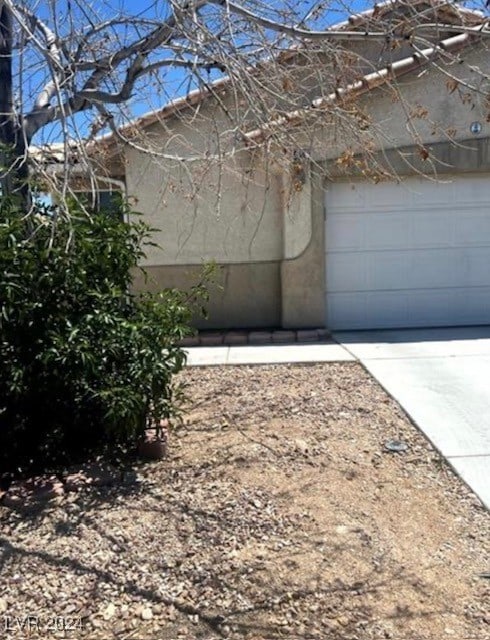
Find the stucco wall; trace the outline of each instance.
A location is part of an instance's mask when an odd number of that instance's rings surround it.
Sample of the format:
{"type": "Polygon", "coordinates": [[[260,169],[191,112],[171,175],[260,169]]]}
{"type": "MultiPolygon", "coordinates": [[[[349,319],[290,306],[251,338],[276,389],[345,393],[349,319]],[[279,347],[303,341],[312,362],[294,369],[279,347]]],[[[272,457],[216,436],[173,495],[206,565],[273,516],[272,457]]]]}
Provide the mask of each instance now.
{"type": "MultiPolygon", "coordinates": [[[[221,327],[247,327],[270,326],[298,327],[323,326],[325,321],[324,234],[324,191],[320,171],[306,172],[306,180],[299,191],[291,190],[291,177],[268,165],[260,155],[246,152],[228,160],[219,168],[190,161],[184,166],[173,166],[163,160],[157,161],[130,149],[126,157],[128,193],[137,197],[136,209],[142,211],[149,223],[160,229],[155,238],[162,248],[151,250],[145,263],[157,288],[172,286],[186,287],[198,278],[199,266],[205,260],[214,260],[222,266],[222,289],[213,291],[209,320],[200,326],[221,327]]],[[[371,144],[373,161],[384,164],[393,175],[421,172],[439,173],[464,170],[490,170],[487,138],[490,134],[490,125],[487,121],[488,106],[482,96],[473,93],[470,100],[463,84],[451,92],[450,78],[441,71],[427,69],[398,80],[400,97],[395,100],[393,90],[381,88],[360,98],[359,104],[373,118],[369,130],[346,133],[340,128],[316,127],[313,138],[298,138],[298,147],[307,146],[333,180],[360,171],[355,165],[342,169],[334,161],[347,147],[355,154],[371,144]],[[470,134],[470,124],[478,120],[483,128],[477,136],[470,134]],[[422,144],[429,152],[429,158],[419,152],[422,144]]],[[[191,155],[210,145],[214,106],[202,109],[191,130],[176,119],[164,129],[156,124],[151,132],[164,150],[191,155]]],[[[472,81],[479,76],[470,67],[488,67],[487,51],[465,51],[465,64],[450,68],[450,74],[472,81]]]]}
{"type": "Polygon", "coordinates": [[[159,246],[147,248],[147,258],[141,262],[150,275],[150,283],[146,284],[137,276],[134,287],[158,289],[174,286],[185,289],[198,280],[203,262],[214,261],[221,268],[217,286],[211,287],[211,299],[208,306],[209,320],[195,318],[198,327],[278,327],[282,325],[281,260],[292,259],[304,252],[311,239],[310,187],[307,179],[302,191],[292,189],[290,180],[265,160],[261,153],[243,152],[220,163],[195,161],[194,157],[206,150],[210,156],[216,151],[211,141],[216,139],[211,129],[215,124],[214,106],[202,107],[191,128],[176,117],[167,127],[155,124],[148,133],[165,154],[176,153],[190,160],[184,164],[172,163],[164,158],[153,158],[134,149],[126,150],[126,183],[128,195],[135,201],[134,209],[144,214],[145,220],[156,229],[153,239],[159,246]]]}
{"type": "MultiPolygon", "coordinates": [[[[209,286],[210,300],[207,305],[208,319],[197,315],[194,320],[194,325],[199,328],[240,328],[277,327],[281,326],[281,287],[280,262],[261,262],[220,266],[214,283],[209,286]]],[[[191,285],[199,281],[203,269],[198,266],[151,266],[146,268],[149,280],[144,283],[140,271],[135,274],[134,285],[136,289],[144,289],[156,291],[173,287],[185,290],[191,285]]]]}
{"type": "Polygon", "coordinates": [[[204,261],[213,260],[222,263],[256,262],[282,259],[282,214],[283,204],[279,177],[259,168],[254,168],[249,157],[227,161],[220,166],[194,162],[184,166],[165,167],[139,152],[128,151],[126,180],[128,193],[137,197],[135,208],[143,213],[147,221],[158,230],[153,236],[159,247],[150,249],[144,265],[200,264],[204,261]]]}
{"type": "MultiPolygon", "coordinates": [[[[359,154],[367,149],[390,149],[413,144],[417,142],[421,144],[463,140],[470,137],[483,138],[490,135],[490,123],[488,119],[490,108],[487,97],[490,90],[490,82],[481,75],[490,72],[490,57],[487,49],[471,47],[464,51],[464,63],[448,65],[442,71],[430,66],[397,79],[396,90],[389,86],[383,86],[360,97],[357,104],[371,119],[371,125],[363,130],[353,130],[342,126],[340,121],[337,126],[316,127],[314,139],[304,141],[312,146],[314,157],[320,161],[337,157],[347,149],[359,154]],[[481,124],[481,132],[474,137],[469,127],[475,120],[481,124]],[[465,84],[476,85],[481,91],[471,91],[465,84]],[[459,85],[454,85],[454,79],[459,80],[459,85]]],[[[430,166],[426,165],[429,172],[430,166]]]]}
{"type": "Polygon", "coordinates": [[[296,328],[323,327],[325,323],[325,271],[323,267],[324,261],[324,184],[321,174],[317,171],[313,171],[308,182],[308,187],[302,194],[303,206],[308,207],[310,211],[311,234],[309,242],[302,252],[295,257],[283,260],[281,267],[281,300],[282,304],[281,325],[285,328],[296,328]]]}

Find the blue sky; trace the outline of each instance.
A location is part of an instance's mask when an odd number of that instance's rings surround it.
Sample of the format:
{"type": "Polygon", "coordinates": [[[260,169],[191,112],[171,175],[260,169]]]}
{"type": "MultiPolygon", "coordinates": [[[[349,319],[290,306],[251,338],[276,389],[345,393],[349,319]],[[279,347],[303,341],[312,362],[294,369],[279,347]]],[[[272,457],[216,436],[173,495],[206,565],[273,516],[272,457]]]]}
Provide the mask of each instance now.
{"type": "MultiPolygon", "coordinates": [[[[374,4],[374,0],[330,0],[328,12],[324,13],[321,21],[314,26],[319,29],[325,26],[337,23],[345,19],[350,14],[372,8],[374,4]]],[[[156,13],[160,15],[167,10],[168,2],[160,0],[147,1],[139,0],[123,0],[115,3],[108,0],[105,7],[109,13],[112,7],[124,6],[124,10],[139,15],[147,15],[152,18],[156,13]]],[[[271,13],[284,7],[292,7],[298,16],[304,15],[315,2],[314,0],[268,0],[260,1],[234,0],[254,11],[254,5],[257,1],[266,6],[270,7],[271,13]]],[[[195,84],[188,86],[185,73],[179,69],[172,69],[167,73],[168,89],[167,100],[176,98],[186,94],[189,89],[195,88],[195,84]]],[[[161,107],[161,96],[155,96],[155,100],[150,106],[147,100],[139,101],[135,95],[131,102],[131,111],[137,116],[155,108],[161,107]]],[[[218,77],[219,73],[210,75],[211,79],[218,77]]]]}
{"type": "MultiPolygon", "coordinates": [[[[98,23],[103,19],[110,19],[119,14],[132,15],[143,18],[164,20],[170,14],[170,5],[168,0],[97,0],[96,4],[80,0],[39,0],[37,7],[38,14],[53,29],[55,24],[61,35],[71,30],[82,31],[89,27],[90,23],[98,23]]],[[[189,83],[187,74],[178,68],[168,68],[165,73],[165,85],[163,94],[152,90],[149,82],[144,83],[145,95],[143,100],[141,88],[135,92],[131,99],[124,107],[127,117],[136,117],[151,110],[160,108],[168,101],[183,95],[197,86],[196,81],[189,83]]],[[[252,10],[257,10],[257,5],[261,5],[261,11],[269,12],[269,17],[277,18],[277,11],[291,6],[295,15],[294,19],[287,18],[295,21],[305,16],[316,0],[234,0],[252,10]]],[[[328,12],[324,13],[313,27],[319,29],[342,20],[348,15],[347,5],[352,13],[372,7],[372,1],[355,0],[350,2],[339,0],[330,0],[328,12]]],[[[36,96],[43,83],[42,74],[32,74],[25,82],[25,95],[36,96]]],[[[57,123],[46,128],[38,138],[43,137],[45,141],[55,141],[61,137],[61,129],[57,123]]],[[[76,124],[84,131],[87,125],[87,116],[83,114],[75,119],[76,124]]],[[[212,72],[209,77],[211,80],[219,76],[219,72],[212,72]]]]}
{"type": "MultiPolygon", "coordinates": [[[[328,10],[323,13],[317,22],[310,24],[312,28],[321,29],[346,19],[351,14],[371,9],[376,4],[375,0],[330,0],[322,4],[328,5],[328,10]]],[[[140,15],[145,14],[152,17],[156,14],[161,15],[168,11],[168,0],[121,0],[114,2],[114,0],[103,0],[109,12],[116,6],[123,6],[126,11],[140,15]]],[[[293,10],[298,17],[304,16],[313,5],[318,4],[315,0],[233,0],[252,10],[259,4],[263,7],[268,7],[272,15],[277,16],[276,12],[287,6],[288,11],[293,10]]],[[[172,99],[185,94],[189,88],[195,88],[195,84],[190,87],[185,81],[185,74],[179,69],[174,69],[169,71],[167,75],[168,87],[167,99],[172,99]]],[[[161,102],[162,97],[155,96],[156,101],[149,107],[148,102],[139,101],[135,95],[132,101],[131,107],[134,115],[139,115],[153,108],[158,108],[162,106],[161,102]]],[[[464,7],[481,9],[485,3],[481,0],[469,1],[458,3],[464,7]]],[[[217,77],[219,73],[211,74],[210,78],[217,77]]]]}
{"type": "MultiPolygon", "coordinates": [[[[98,23],[102,18],[109,19],[121,13],[141,17],[164,19],[169,15],[169,0],[98,0],[94,4],[80,0],[39,0],[37,4],[42,18],[52,26],[56,24],[60,32],[72,30],[84,30],[91,22],[98,23]],[[57,9],[51,12],[54,5],[57,9]]],[[[147,79],[124,107],[127,117],[136,117],[150,110],[160,108],[170,100],[183,95],[196,86],[196,82],[186,82],[186,73],[176,67],[166,70],[164,92],[159,94],[151,88],[150,79],[147,79]],[[141,98],[145,88],[145,100],[141,98]]],[[[367,0],[331,0],[328,4],[328,11],[322,13],[315,23],[310,24],[312,28],[320,29],[343,20],[351,13],[359,12],[373,7],[374,2],[367,0]]],[[[286,21],[299,21],[316,2],[312,0],[253,0],[234,0],[253,11],[258,5],[272,17],[277,17],[277,12],[284,8],[292,7],[295,14],[293,19],[289,14],[286,21]]],[[[26,93],[33,96],[37,93],[41,75],[32,74],[30,82],[25,83],[26,93]]],[[[51,141],[59,138],[61,133],[59,125],[53,125],[47,133],[51,141]]],[[[483,2],[462,2],[461,5],[482,8],[483,2]]],[[[83,130],[85,116],[77,117],[78,124],[83,130]]],[[[210,80],[217,76],[220,72],[215,72],[210,75],[210,80]]]]}

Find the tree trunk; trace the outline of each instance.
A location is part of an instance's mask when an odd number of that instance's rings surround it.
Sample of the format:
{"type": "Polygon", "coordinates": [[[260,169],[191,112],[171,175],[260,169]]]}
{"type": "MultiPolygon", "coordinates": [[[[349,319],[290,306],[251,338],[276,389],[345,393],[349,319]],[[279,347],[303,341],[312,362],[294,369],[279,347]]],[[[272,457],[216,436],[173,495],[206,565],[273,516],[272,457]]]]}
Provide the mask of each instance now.
{"type": "Polygon", "coordinates": [[[26,153],[26,143],[21,126],[16,121],[13,90],[13,59],[12,55],[13,41],[13,26],[12,13],[9,7],[3,5],[0,11],[0,164],[0,184],[2,195],[12,196],[17,195],[24,209],[28,211],[30,204],[30,190],[28,184],[28,169],[26,153]]]}

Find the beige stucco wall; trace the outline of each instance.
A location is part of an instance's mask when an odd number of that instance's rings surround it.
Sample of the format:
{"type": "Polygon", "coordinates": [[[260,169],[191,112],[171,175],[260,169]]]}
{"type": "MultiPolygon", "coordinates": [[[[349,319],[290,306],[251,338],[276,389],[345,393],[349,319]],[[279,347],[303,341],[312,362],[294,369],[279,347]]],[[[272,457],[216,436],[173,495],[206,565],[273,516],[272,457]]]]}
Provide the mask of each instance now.
{"type": "Polygon", "coordinates": [[[387,149],[419,143],[423,144],[445,141],[455,141],[472,137],[487,137],[490,133],[488,96],[490,92],[490,81],[483,78],[490,70],[490,52],[484,47],[471,47],[464,51],[464,64],[449,65],[442,70],[432,67],[426,67],[400,78],[392,85],[384,85],[361,95],[351,107],[356,107],[370,118],[369,126],[364,129],[352,127],[341,111],[335,118],[336,105],[325,110],[325,118],[319,112],[316,127],[298,137],[298,145],[308,149],[319,162],[338,157],[347,149],[355,153],[362,153],[369,149],[387,149]],[[477,121],[483,126],[481,132],[475,136],[470,132],[470,124],[477,121]],[[471,91],[465,84],[478,86],[480,92],[471,91]],[[459,84],[454,88],[453,79],[459,80],[459,84]]]}
{"type": "MultiPolygon", "coordinates": [[[[243,328],[276,327],[281,326],[281,262],[259,262],[251,263],[222,265],[208,288],[210,299],[207,305],[208,319],[196,314],[194,325],[200,328],[243,328]]],[[[199,281],[203,270],[198,266],[151,266],[146,268],[148,279],[145,283],[140,272],[136,272],[134,282],[135,288],[156,291],[166,288],[188,289],[190,285],[199,281]]]]}
{"type": "Polygon", "coordinates": [[[325,299],[324,238],[325,227],[324,222],[324,182],[320,172],[312,170],[308,184],[308,188],[301,192],[303,206],[309,209],[311,230],[310,241],[303,251],[295,257],[285,258],[281,265],[281,325],[285,328],[323,327],[325,323],[325,299]]]}
{"type": "Polygon", "coordinates": [[[178,165],[163,167],[150,157],[136,151],[129,151],[126,179],[128,193],[137,197],[135,209],[144,213],[146,221],[157,229],[153,237],[159,247],[151,248],[144,265],[179,265],[200,264],[204,261],[214,260],[221,263],[258,262],[266,260],[280,260],[282,256],[282,208],[281,185],[278,176],[264,170],[254,168],[249,158],[231,159],[222,165],[207,165],[196,161],[186,166],[178,165]]]}
{"type": "MultiPolygon", "coordinates": [[[[211,144],[215,113],[212,105],[203,107],[190,128],[175,118],[165,127],[156,124],[150,132],[166,152],[186,154],[190,161],[183,166],[173,165],[164,159],[156,160],[132,149],[126,151],[126,179],[128,194],[137,198],[136,207],[158,231],[154,237],[160,248],[151,249],[144,263],[153,279],[152,288],[175,286],[184,288],[197,279],[202,261],[215,260],[221,267],[221,287],[212,291],[209,320],[198,325],[213,327],[246,327],[269,326],[300,327],[323,326],[325,321],[324,232],[324,186],[321,170],[326,168],[332,180],[359,170],[351,166],[344,171],[333,161],[347,148],[357,154],[369,144],[372,148],[372,161],[384,164],[394,176],[416,171],[438,173],[458,170],[490,170],[487,138],[490,134],[490,125],[487,121],[488,106],[483,97],[473,93],[470,101],[462,83],[452,94],[448,87],[449,76],[435,69],[427,69],[398,80],[399,98],[395,100],[392,89],[381,88],[360,98],[359,104],[373,121],[368,131],[346,131],[337,126],[318,126],[309,138],[298,136],[298,147],[312,149],[318,166],[306,171],[306,179],[300,190],[291,189],[291,176],[257,153],[247,152],[229,158],[220,166],[195,162],[192,156],[206,148],[211,156],[216,150],[211,144]],[[469,131],[473,121],[481,122],[482,132],[475,137],[469,131]],[[423,161],[420,144],[430,150],[429,158],[423,161]]],[[[472,81],[480,76],[470,68],[488,68],[488,52],[468,49],[465,53],[465,64],[450,68],[448,73],[472,81]]]]}
{"type": "Polygon", "coordinates": [[[149,285],[136,276],[135,287],[157,289],[174,286],[185,289],[198,280],[204,263],[212,260],[220,267],[217,285],[210,286],[209,319],[195,318],[198,327],[279,327],[282,323],[281,262],[286,258],[292,260],[303,253],[310,242],[312,234],[308,179],[300,192],[292,189],[290,181],[260,153],[248,151],[227,158],[221,163],[194,160],[206,150],[210,157],[216,150],[210,141],[216,140],[212,129],[217,124],[213,105],[201,108],[191,128],[178,118],[173,119],[171,127],[153,126],[149,132],[154,145],[167,155],[176,154],[189,159],[185,164],[172,162],[164,158],[152,157],[135,149],[126,149],[126,187],[135,209],[144,214],[145,221],[158,230],[152,236],[157,246],[148,248],[146,257],[142,262],[150,277],[149,285]]]}

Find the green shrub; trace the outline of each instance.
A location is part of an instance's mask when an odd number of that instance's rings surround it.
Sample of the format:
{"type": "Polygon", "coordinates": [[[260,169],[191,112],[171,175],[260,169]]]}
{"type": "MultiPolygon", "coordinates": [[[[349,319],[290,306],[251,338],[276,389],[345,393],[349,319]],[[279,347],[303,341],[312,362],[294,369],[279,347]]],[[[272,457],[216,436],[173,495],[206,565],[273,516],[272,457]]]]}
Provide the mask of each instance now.
{"type": "Polygon", "coordinates": [[[53,208],[38,205],[35,215],[23,216],[13,202],[3,197],[0,205],[0,472],[36,471],[52,469],[104,451],[114,451],[133,444],[151,422],[172,416],[176,410],[179,390],[171,379],[185,364],[185,354],[176,344],[187,333],[191,315],[186,294],[172,290],[156,294],[130,294],[132,274],[149,241],[151,229],[141,221],[123,222],[122,215],[108,211],[88,216],[78,204],[72,203],[69,216],[64,217],[53,208]]]}

